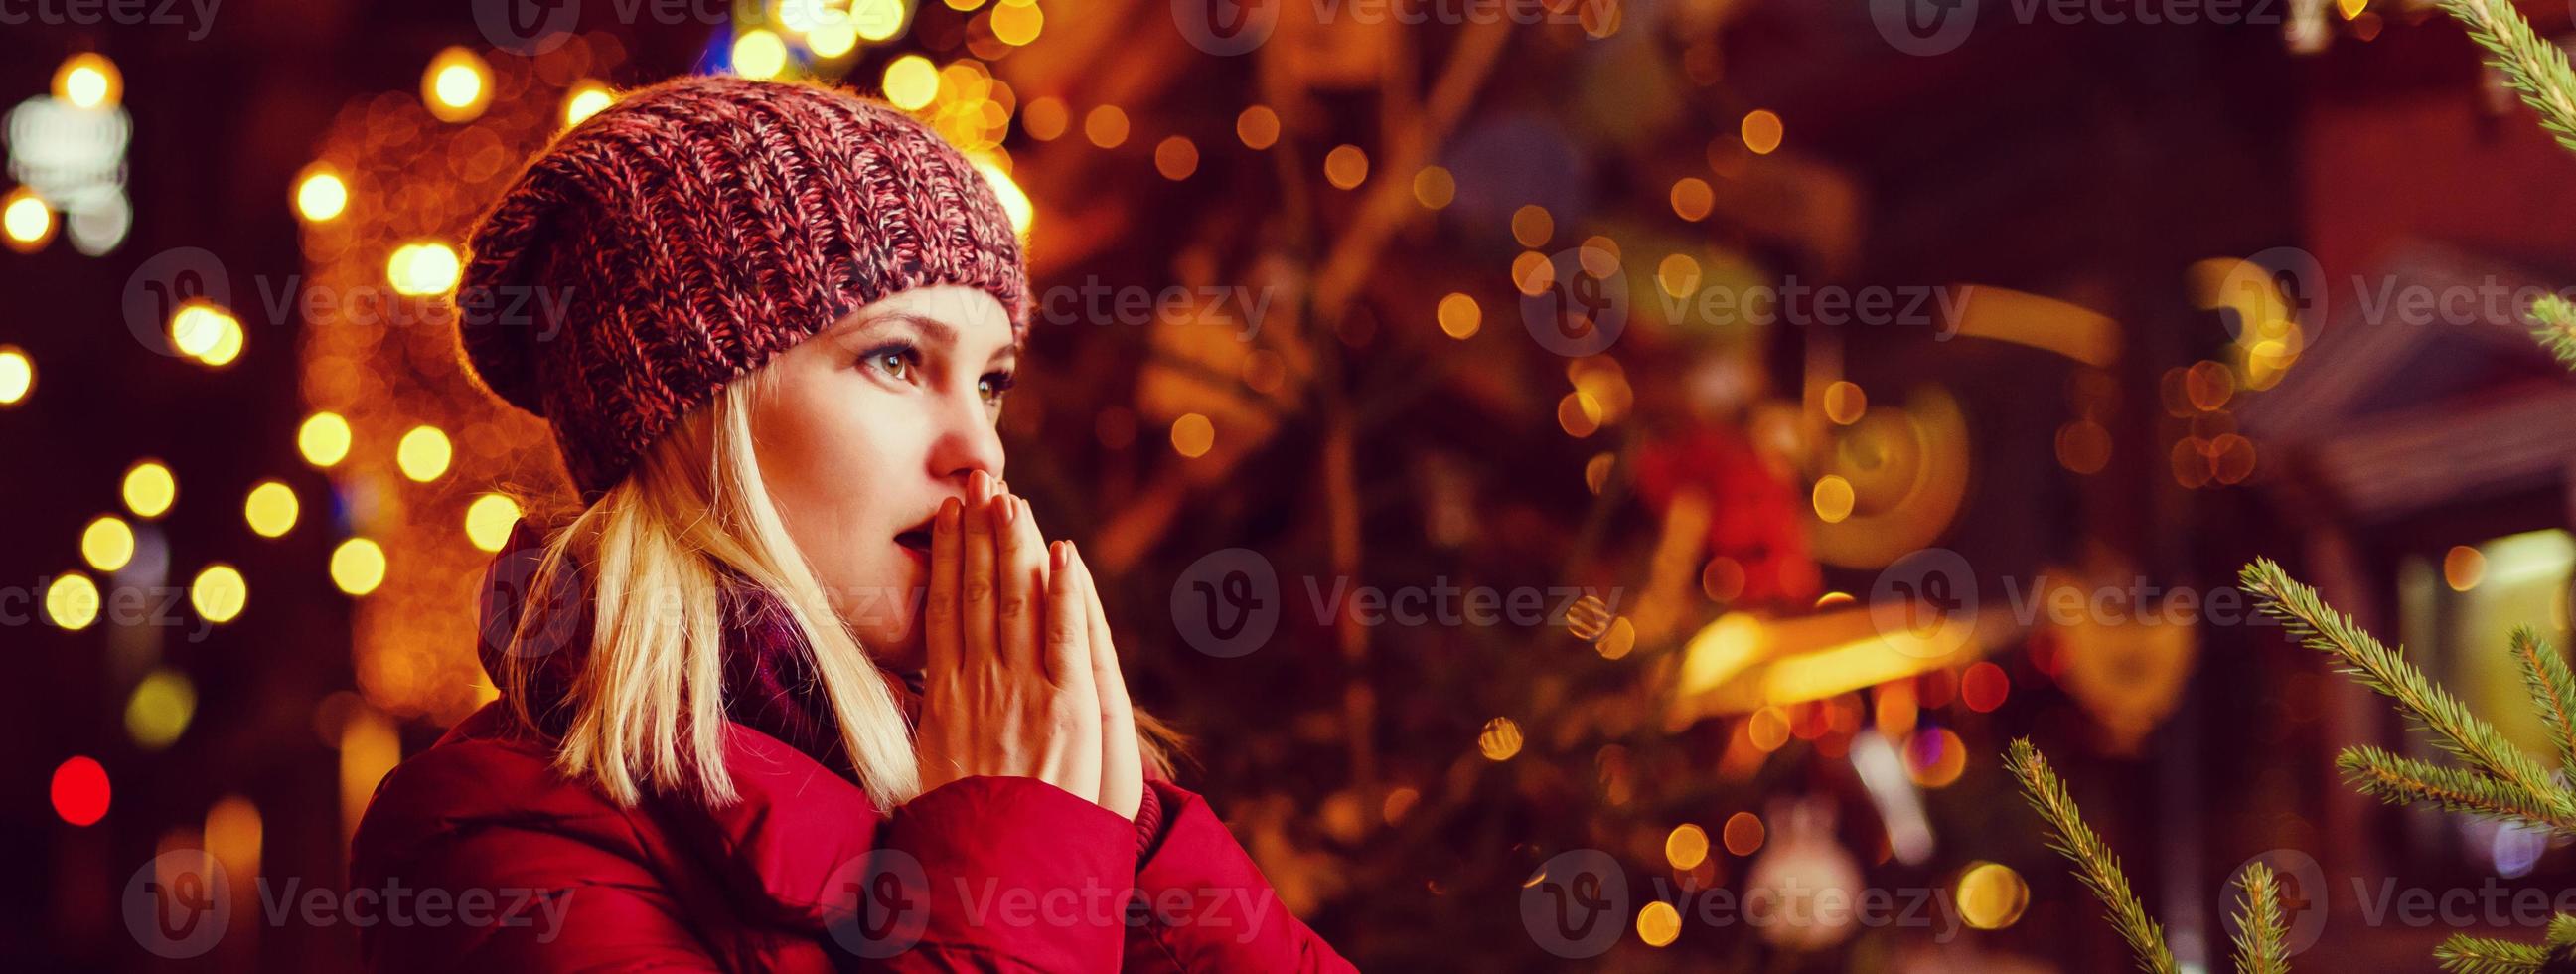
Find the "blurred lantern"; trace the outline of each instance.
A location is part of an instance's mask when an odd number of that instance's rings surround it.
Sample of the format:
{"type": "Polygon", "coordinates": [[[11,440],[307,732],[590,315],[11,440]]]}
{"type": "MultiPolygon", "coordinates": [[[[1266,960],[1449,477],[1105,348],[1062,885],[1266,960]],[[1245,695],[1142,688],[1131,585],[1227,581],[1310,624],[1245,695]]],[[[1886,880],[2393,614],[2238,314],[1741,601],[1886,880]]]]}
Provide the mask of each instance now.
{"type": "Polygon", "coordinates": [[[1847,909],[1822,909],[1821,903],[1856,903],[1862,880],[1856,859],[1834,836],[1834,812],[1827,800],[1799,799],[1771,817],[1777,825],[1765,852],[1752,864],[1746,878],[1746,897],[1765,896],[1778,905],[1777,922],[1760,927],[1763,937],[1776,945],[1798,950],[1817,950],[1838,944],[1852,932],[1854,913],[1847,909]]]}
{"type": "MultiPolygon", "coordinates": [[[[2196,661],[2200,606],[2167,600],[2145,605],[2138,590],[2129,591],[2131,601],[2116,615],[2089,610],[2053,620],[2048,632],[2061,641],[2062,685],[2103,728],[2108,751],[2136,755],[2154,729],[2177,708],[2196,661]]],[[[2044,575],[2053,583],[2037,596],[2040,605],[2096,605],[2085,593],[2134,584],[2139,574],[2125,565],[2107,564],[2081,576],[2053,568],[2044,575]]]]}

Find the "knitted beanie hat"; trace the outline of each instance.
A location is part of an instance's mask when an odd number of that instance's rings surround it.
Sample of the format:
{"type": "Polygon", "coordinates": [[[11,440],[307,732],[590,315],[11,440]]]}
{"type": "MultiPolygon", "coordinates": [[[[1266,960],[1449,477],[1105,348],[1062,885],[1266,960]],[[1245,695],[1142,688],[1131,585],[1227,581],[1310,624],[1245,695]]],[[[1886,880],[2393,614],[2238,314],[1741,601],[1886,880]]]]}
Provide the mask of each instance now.
{"type": "Polygon", "coordinates": [[[945,283],[982,289],[1002,302],[1018,338],[1025,327],[1025,273],[1020,243],[995,193],[968,160],[925,125],[885,104],[817,86],[690,76],[632,92],[571,130],[532,160],[475,228],[457,296],[460,344],[473,374],[497,397],[548,421],[573,482],[588,503],[619,482],[650,445],[731,381],[867,303],[908,289],[945,283]]]}

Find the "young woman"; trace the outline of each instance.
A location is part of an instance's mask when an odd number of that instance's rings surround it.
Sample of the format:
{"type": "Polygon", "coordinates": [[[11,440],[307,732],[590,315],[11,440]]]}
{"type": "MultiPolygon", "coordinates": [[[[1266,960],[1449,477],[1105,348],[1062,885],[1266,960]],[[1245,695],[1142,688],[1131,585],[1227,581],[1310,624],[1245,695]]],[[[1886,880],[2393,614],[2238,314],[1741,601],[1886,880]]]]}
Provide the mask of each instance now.
{"type": "Polygon", "coordinates": [[[363,955],[377,969],[505,971],[627,969],[1317,970],[1349,965],[1290,914],[1203,800],[1170,784],[1157,742],[1140,736],[1091,574],[1071,542],[1048,542],[1025,502],[1009,493],[994,424],[1017,367],[1027,312],[1022,252],[994,193],[965,159],[921,124],[883,105],[811,86],[690,77],[632,93],[538,155],[477,228],[458,304],[465,362],[497,397],[547,420],[583,504],[547,531],[525,524],[485,579],[482,657],[502,696],[385,778],[358,829],[352,855],[352,896],[417,897],[411,922],[363,929],[363,955]]]}

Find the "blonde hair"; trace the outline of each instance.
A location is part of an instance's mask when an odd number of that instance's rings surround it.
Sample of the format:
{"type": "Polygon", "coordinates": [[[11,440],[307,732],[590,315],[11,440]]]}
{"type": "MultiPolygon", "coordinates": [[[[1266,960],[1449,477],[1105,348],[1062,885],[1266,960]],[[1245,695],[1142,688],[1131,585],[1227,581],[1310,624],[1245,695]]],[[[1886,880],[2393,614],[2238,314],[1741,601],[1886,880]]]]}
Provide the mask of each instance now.
{"type": "MultiPolygon", "coordinates": [[[[565,703],[572,709],[554,763],[575,780],[591,780],[620,805],[634,805],[644,790],[697,795],[711,804],[728,804],[738,796],[723,756],[728,723],[723,688],[725,640],[722,595],[727,570],[772,595],[811,651],[811,661],[858,782],[881,811],[900,805],[921,792],[910,720],[868,654],[834,611],[816,574],[788,532],[767,490],[754,449],[750,418],[755,397],[767,394],[776,374],[761,369],[735,382],[645,452],[630,475],[548,537],[528,592],[556,592],[572,578],[584,578],[593,616],[591,643],[565,703]]],[[[538,726],[522,691],[543,654],[520,651],[558,622],[533,609],[520,614],[502,672],[493,675],[525,724],[538,726]]],[[[1184,740],[1150,714],[1136,710],[1140,752],[1148,772],[1168,779],[1184,740]]]]}

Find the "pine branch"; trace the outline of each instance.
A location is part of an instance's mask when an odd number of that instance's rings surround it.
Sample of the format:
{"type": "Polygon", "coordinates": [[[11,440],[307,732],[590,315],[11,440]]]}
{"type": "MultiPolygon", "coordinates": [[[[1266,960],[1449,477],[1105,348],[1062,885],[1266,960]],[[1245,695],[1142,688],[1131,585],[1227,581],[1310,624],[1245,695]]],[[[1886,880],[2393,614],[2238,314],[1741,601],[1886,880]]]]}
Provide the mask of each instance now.
{"type": "Polygon", "coordinates": [[[2572,673],[2565,657],[2527,626],[2517,628],[2511,635],[2512,652],[2534,701],[2535,710],[2543,719],[2563,770],[2576,774],[2576,673],[2572,673]]]}
{"type": "Polygon", "coordinates": [[[2245,872],[2242,895],[2237,912],[2237,932],[2232,939],[2236,947],[2235,961],[2237,974],[2288,974],[2286,932],[2280,910],[2278,878],[2267,864],[2256,862],[2249,865],[2245,872]]]}
{"type": "Polygon", "coordinates": [[[2576,829],[2576,821],[2535,805],[2519,790],[2481,773],[2401,757],[2375,747],[2357,746],[2342,751],[2335,764],[2359,791],[2393,804],[2433,804],[2445,810],[2513,819],[2557,831],[2576,829]]]}
{"type": "Polygon", "coordinates": [[[2538,974],[2548,962],[2548,950],[2542,946],[2455,934],[2435,949],[2435,956],[2445,970],[2454,974],[2538,974]]]}
{"type": "Polygon", "coordinates": [[[2576,916],[2562,913],[2555,916],[2549,925],[2544,942],[2553,949],[2576,946],[2576,916]]]}
{"type": "Polygon", "coordinates": [[[2488,63],[2504,73],[2508,84],[2520,93],[2522,101],[2540,115],[2543,125],[2562,146],[2576,151],[2576,71],[2571,71],[2566,52],[2537,34],[2508,0],[2440,0],[2439,6],[2464,25],[2472,38],[2493,55],[2488,63]]]}
{"type": "Polygon", "coordinates": [[[2177,966],[2165,942],[2160,925],[2150,917],[2135,896],[2115,856],[2083,820],[2079,809],[2041,754],[2026,738],[2013,740],[2008,750],[2006,768],[2021,784],[2028,803],[2050,826],[2050,846],[2075,865],[2078,877],[2104,904],[2107,916],[2135,954],[2138,967],[2149,974],[2176,974],[2177,966]]]}
{"type": "Polygon", "coordinates": [[[2539,324],[2532,329],[2533,336],[2555,355],[2564,366],[2576,370],[2576,305],[2555,294],[2545,294],[2535,300],[2530,310],[2531,315],[2539,324]]]}
{"type": "Polygon", "coordinates": [[[2531,758],[2403,658],[2402,652],[2387,648],[2345,616],[2325,605],[2312,589],[2289,578],[2279,565],[2264,557],[2248,565],[2240,575],[2241,584],[2260,598],[2263,612],[2282,620],[2296,639],[2344,664],[2342,670],[2377,692],[2392,698],[2409,717],[2435,737],[2433,743],[2520,793],[2517,804],[2549,813],[2548,822],[2576,821],[2576,800],[2531,758]]]}

